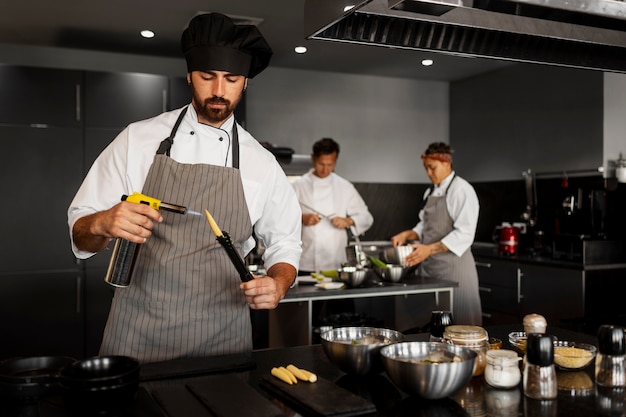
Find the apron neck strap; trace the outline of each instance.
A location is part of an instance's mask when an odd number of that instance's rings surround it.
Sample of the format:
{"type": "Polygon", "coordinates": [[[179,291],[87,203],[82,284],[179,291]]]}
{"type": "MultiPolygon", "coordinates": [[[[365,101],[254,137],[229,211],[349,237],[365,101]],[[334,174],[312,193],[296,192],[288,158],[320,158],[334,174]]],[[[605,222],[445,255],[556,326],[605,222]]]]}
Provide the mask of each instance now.
{"type": "Polygon", "coordinates": [[[166,154],[169,158],[171,148],[173,144],[175,135],[187,111],[188,107],[187,105],[181,112],[170,134],[170,136],[165,139],[161,142],[159,147],[156,153],[159,154],[166,154]]]}

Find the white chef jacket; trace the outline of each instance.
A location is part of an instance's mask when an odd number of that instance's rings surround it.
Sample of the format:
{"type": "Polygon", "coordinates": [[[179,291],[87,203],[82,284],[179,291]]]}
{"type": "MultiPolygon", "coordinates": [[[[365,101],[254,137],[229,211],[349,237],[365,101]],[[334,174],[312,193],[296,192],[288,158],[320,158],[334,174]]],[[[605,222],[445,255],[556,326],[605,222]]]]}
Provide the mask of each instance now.
{"type": "Polygon", "coordinates": [[[371,226],[374,220],[364,201],[354,186],[347,180],[334,173],[324,178],[316,177],[312,169],[307,173],[292,183],[302,207],[302,213],[316,213],[323,216],[328,216],[315,225],[302,227],[302,236],[303,252],[300,261],[300,269],[306,271],[316,271],[340,268],[341,264],[346,262],[346,247],[348,243],[347,231],[333,226],[330,220],[334,217],[350,217],[355,223],[351,230],[358,236],[366,232],[371,226]]]}
{"type": "MultiPolygon", "coordinates": [[[[260,145],[249,133],[239,126],[238,131],[240,154],[239,168],[249,213],[257,237],[262,240],[266,248],[263,256],[266,269],[278,262],[286,262],[298,268],[301,251],[301,211],[296,197],[282,169],[273,155],[260,145]]],[[[141,192],[149,169],[161,141],[169,136],[176,120],[182,109],[177,109],[146,120],[133,123],[123,130],[95,161],[68,209],[68,223],[71,237],[73,225],[80,217],[111,208],[120,201],[122,195],[141,192]]],[[[231,116],[220,129],[199,123],[194,107],[190,104],[175,137],[170,156],[178,162],[189,164],[199,163],[226,166],[232,166],[231,134],[235,118],[231,116]]],[[[82,259],[90,258],[94,253],[78,250],[72,240],[72,249],[76,257],[82,259]]],[[[256,245],[252,236],[244,245],[244,253],[248,253],[256,245]]],[[[203,212],[204,207],[188,207],[193,211],[203,212]]],[[[184,200],[169,203],[185,206],[184,200]]]]}
{"type": "MultiPolygon", "coordinates": [[[[469,182],[458,176],[453,172],[438,185],[433,188],[432,196],[444,196],[446,189],[450,184],[446,197],[446,203],[448,211],[453,220],[454,229],[440,241],[455,255],[460,256],[472,245],[474,239],[478,221],[479,209],[479,203],[477,195],[474,189],[469,182]]],[[[423,227],[423,209],[419,214],[420,221],[413,229],[421,238],[423,227]]],[[[425,199],[431,194],[428,188],[423,195],[425,199]]]]}

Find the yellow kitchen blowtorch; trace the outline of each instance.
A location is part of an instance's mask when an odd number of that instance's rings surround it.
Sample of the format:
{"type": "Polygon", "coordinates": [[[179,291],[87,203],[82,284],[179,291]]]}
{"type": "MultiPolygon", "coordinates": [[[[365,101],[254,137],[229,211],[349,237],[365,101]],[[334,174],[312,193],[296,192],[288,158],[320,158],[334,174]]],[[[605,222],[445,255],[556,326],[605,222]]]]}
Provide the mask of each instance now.
{"type": "Polygon", "coordinates": [[[164,210],[181,214],[188,214],[200,216],[201,213],[188,209],[187,207],[164,202],[153,197],[148,196],[137,192],[135,192],[130,195],[122,195],[122,201],[126,201],[128,202],[147,205],[157,210],[163,209],[164,210]]]}

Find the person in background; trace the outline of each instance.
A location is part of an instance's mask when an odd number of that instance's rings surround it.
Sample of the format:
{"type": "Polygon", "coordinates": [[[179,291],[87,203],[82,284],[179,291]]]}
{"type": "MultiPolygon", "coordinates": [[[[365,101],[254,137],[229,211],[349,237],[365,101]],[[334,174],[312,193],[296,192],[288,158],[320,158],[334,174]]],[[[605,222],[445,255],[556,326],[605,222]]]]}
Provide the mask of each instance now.
{"type": "Polygon", "coordinates": [[[303,252],[300,261],[300,274],[305,275],[315,271],[338,269],[346,260],[346,247],[348,243],[349,232],[357,236],[366,232],[371,226],[374,220],[364,201],[356,189],[349,181],[334,173],[340,148],[337,142],[330,138],[324,138],[314,143],[312,156],[313,168],[307,173],[292,183],[302,209],[302,242],[303,252]]]}
{"type": "Polygon", "coordinates": [[[419,220],[416,226],[412,229],[401,232],[391,238],[392,245],[396,247],[412,240],[420,240],[418,244],[410,244],[414,249],[405,259],[405,266],[419,265],[420,275],[453,281],[460,285],[454,290],[453,313],[455,324],[482,325],[481,305],[478,287],[478,276],[471,248],[475,235],[479,212],[479,202],[474,188],[465,180],[457,175],[452,169],[452,150],[449,145],[440,142],[430,144],[421,157],[428,176],[433,185],[426,190],[424,196],[425,204],[419,212],[419,220]]]}
{"type": "Polygon", "coordinates": [[[181,45],[187,64],[187,79],[192,95],[191,105],[129,125],[97,158],[68,209],[68,221],[73,252],[77,258],[85,259],[107,248],[111,239],[120,238],[142,244],[130,287],[116,289],[100,350],[100,355],[127,355],[145,362],[246,352],[252,349],[251,309],[274,309],[295,280],[301,253],[301,211],[295,194],[276,159],[235,121],[233,113],[249,81],[268,66],[272,50],[255,26],[237,26],[225,15],[213,13],[195,16],[181,36],[181,45]],[[119,201],[121,196],[140,190],[144,194],[198,211],[208,209],[219,226],[229,233],[235,247],[242,256],[254,247],[253,230],[266,247],[264,258],[267,274],[243,283],[223,248],[217,242],[205,217],[158,211],[146,205],[119,201]]]}

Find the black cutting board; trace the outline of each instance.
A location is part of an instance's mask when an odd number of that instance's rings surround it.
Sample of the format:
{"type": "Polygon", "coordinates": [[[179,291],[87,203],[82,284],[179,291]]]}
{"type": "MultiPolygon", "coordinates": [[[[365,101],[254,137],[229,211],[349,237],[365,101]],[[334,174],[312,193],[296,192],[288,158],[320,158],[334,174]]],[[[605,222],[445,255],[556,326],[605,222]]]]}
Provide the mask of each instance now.
{"type": "Polygon", "coordinates": [[[201,402],[217,417],[285,417],[284,413],[268,399],[263,396],[249,385],[242,379],[232,374],[209,377],[196,381],[187,383],[187,388],[196,395],[201,402]]]}
{"type": "Polygon", "coordinates": [[[256,364],[249,354],[236,354],[201,358],[184,358],[167,361],[142,364],[140,372],[140,380],[141,382],[171,378],[186,377],[216,373],[240,371],[254,368],[256,364]]]}
{"type": "Polygon", "coordinates": [[[341,417],[356,416],[374,413],[376,409],[373,403],[323,378],[319,378],[315,383],[300,381],[296,384],[290,385],[270,375],[264,375],[260,384],[266,389],[307,416],[341,417]]]}

